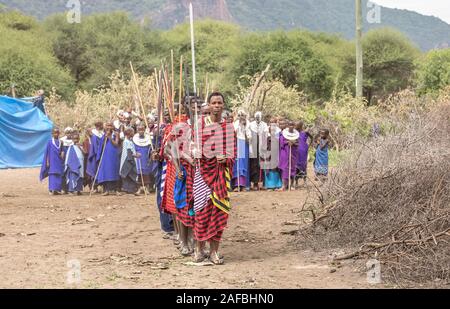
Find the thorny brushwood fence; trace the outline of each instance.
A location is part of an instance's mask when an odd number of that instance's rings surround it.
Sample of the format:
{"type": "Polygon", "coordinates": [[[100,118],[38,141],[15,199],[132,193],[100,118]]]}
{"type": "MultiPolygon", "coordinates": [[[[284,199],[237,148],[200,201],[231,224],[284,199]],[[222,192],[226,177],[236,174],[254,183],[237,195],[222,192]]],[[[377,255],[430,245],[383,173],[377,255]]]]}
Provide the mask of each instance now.
{"type": "MultiPolygon", "coordinates": [[[[319,189],[317,202],[306,202],[302,210],[312,214],[311,223],[300,229],[298,240],[303,245],[324,248],[346,248],[347,254],[336,255],[334,260],[343,260],[355,258],[375,258],[382,262],[382,276],[389,281],[404,285],[410,283],[450,284],[450,138],[450,97],[447,92],[436,101],[430,111],[423,108],[422,102],[411,100],[409,110],[396,113],[395,123],[388,134],[355,145],[350,156],[331,172],[328,183],[319,189]]],[[[391,121],[395,117],[391,113],[391,121]]]]}

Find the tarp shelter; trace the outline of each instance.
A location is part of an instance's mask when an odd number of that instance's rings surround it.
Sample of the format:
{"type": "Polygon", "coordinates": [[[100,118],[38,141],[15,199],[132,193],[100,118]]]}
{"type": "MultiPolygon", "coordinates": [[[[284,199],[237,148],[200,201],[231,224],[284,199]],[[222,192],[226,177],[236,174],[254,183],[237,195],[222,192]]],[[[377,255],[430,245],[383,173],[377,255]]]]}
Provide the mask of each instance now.
{"type": "Polygon", "coordinates": [[[51,137],[52,123],[41,111],[32,104],[25,101],[4,96],[0,96],[0,169],[11,168],[21,168],[36,167],[41,165],[47,142],[51,137]]]}

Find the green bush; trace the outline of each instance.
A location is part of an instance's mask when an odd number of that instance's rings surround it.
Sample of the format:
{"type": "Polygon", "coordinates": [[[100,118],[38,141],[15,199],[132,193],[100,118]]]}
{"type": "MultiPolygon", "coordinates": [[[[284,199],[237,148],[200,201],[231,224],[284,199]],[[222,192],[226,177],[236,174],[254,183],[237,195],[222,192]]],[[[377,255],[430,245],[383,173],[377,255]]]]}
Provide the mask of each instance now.
{"type": "Polygon", "coordinates": [[[450,84],[450,48],[440,50],[435,50],[430,52],[423,57],[418,63],[417,76],[418,90],[421,95],[429,93],[436,94],[440,90],[444,88],[450,84]]]}
{"type": "MultiPolygon", "coordinates": [[[[363,37],[364,86],[364,94],[369,103],[376,103],[376,100],[384,99],[389,95],[407,88],[411,84],[415,67],[414,63],[421,53],[406,36],[399,32],[388,28],[383,28],[370,31],[363,37]]],[[[348,54],[345,67],[345,73],[349,88],[354,89],[354,77],[356,69],[355,58],[355,53],[353,49],[352,54],[348,54]]]]}

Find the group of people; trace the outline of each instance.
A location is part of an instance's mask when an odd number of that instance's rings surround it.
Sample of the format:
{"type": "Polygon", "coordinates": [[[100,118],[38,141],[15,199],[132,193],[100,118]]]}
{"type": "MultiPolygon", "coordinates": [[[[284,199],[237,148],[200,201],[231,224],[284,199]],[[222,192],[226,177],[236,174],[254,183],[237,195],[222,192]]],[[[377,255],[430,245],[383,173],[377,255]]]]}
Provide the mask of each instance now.
{"type": "Polygon", "coordinates": [[[261,112],[256,112],[253,121],[249,121],[247,113],[239,109],[234,125],[237,138],[238,158],[234,168],[234,174],[233,179],[234,191],[249,190],[257,191],[261,190],[278,191],[295,190],[299,188],[299,180],[303,180],[305,187],[307,179],[309,152],[311,145],[315,148],[314,163],[315,178],[323,180],[328,174],[329,131],[324,129],[314,138],[309,131],[304,128],[304,124],[300,121],[296,122],[282,117],[272,117],[268,123],[263,121],[263,116],[261,112]]]}
{"type": "MultiPolygon", "coordinates": [[[[118,112],[116,120],[104,123],[99,121],[85,131],[84,143],[80,143],[80,132],[66,127],[63,138],[58,128],[54,128],[46,149],[40,175],[41,180],[49,178],[49,191],[51,195],[66,194],[81,195],[85,187],[89,188],[91,194],[116,195],[128,194],[137,195],[156,191],[156,197],[164,238],[173,240],[183,256],[193,255],[196,263],[207,259],[215,265],[223,264],[223,257],[219,253],[219,245],[226,227],[231,206],[229,192],[243,190],[282,190],[295,189],[298,179],[306,179],[309,148],[308,139],[312,140],[311,134],[304,130],[302,124],[279,118],[272,118],[269,125],[264,121],[261,113],[256,113],[254,121],[250,121],[244,111],[239,111],[235,120],[231,113],[224,111],[225,99],[221,93],[215,92],[208,96],[207,102],[200,107],[198,98],[189,97],[183,105],[161,113],[163,117],[158,121],[159,112],[150,113],[145,119],[131,110],[118,112]],[[209,249],[204,245],[209,241],[209,249]]],[[[319,178],[328,174],[328,132],[323,130],[316,142],[315,172],[319,178]]]]}

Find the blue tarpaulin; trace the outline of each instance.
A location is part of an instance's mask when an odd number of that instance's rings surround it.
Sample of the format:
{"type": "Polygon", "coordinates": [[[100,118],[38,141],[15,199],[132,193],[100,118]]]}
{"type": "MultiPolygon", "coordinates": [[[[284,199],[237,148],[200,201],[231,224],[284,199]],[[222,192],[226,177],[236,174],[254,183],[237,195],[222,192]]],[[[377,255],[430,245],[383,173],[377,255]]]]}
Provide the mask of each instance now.
{"type": "Polygon", "coordinates": [[[48,140],[51,138],[52,122],[37,108],[30,103],[20,100],[4,96],[0,96],[0,169],[11,168],[21,168],[36,167],[41,165],[48,140]]]}

